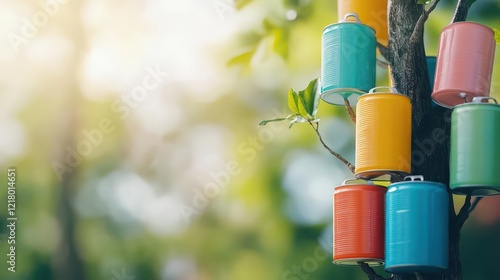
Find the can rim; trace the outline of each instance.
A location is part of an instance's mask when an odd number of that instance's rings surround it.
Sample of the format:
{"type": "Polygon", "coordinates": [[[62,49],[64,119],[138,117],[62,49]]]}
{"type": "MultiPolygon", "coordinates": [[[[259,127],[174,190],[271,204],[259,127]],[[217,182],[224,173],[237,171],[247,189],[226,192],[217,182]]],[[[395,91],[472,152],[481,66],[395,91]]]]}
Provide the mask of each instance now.
{"type": "Polygon", "coordinates": [[[448,188],[448,186],[443,183],[439,182],[431,181],[398,181],[400,182],[391,183],[388,187],[406,184],[429,184],[446,188],[448,188]]]}
{"type": "Polygon", "coordinates": [[[497,101],[497,99],[489,96],[480,96],[478,97],[474,97],[472,102],[469,102],[456,105],[452,108],[463,106],[477,105],[482,106],[492,105],[496,107],[500,105],[497,101]],[[495,101],[495,103],[483,102],[477,102],[473,100],[477,98],[482,99],[491,99],[495,101]]]}
{"type": "MultiPolygon", "coordinates": [[[[333,188],[335,190],[339,188],[346,187],[362,186],[371,187],[376,187],[381,188],[385,190],[387,189],[387,187],[380,185],[378,185],[374,183],[373,182],[369,183],[365,180],[365,183],[360,183],[346,184],[342,183],[341,185],[338,185],[333,188]]],[[[363,179],[358,179],[361,180],[363,179]]]]}
{"type": "Polygon", "coordinates": [[[330,24],[323,28],[323,32],[324,34],[325,30],[331,27],[333,27],[346,24],[351,24],[360,25],[369,29],[372,31],[373,31],[374,35],[376,35],[376,30],[370,26],[365,24],[361,22],[350,22],[341,21],[334,23],[330,24]]]}
{"type": "Polygon", "coordinates": [[[463,22],[458,22],[452,23],[442,29],[442,31],[453,28],[453,26],[462,25],[475,25],[481,27],[482,27],[482,29],[488,30],[491,35],[494,36],[494,32],[492,28],[489,27],[479,23],[470,21],[461,21],[463,22]]]}

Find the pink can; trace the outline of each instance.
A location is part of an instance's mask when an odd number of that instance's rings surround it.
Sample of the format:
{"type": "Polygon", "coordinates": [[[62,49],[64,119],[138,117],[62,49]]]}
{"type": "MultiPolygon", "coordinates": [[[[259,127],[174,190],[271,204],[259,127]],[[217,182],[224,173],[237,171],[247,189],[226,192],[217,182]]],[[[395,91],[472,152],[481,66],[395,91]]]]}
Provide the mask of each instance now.
{"type": "Polygon", "coordinates": [[[451,24],[443,29],[440,37],[435,74],[435,80],[432,98],[436,103],[444,107],[451,108],[457,105],[467,102],[471,102],[474,97],[485,96],[489,96],[492,74],[495,50],[495,42],[493,30],[483,25],[471,22],[459,22],[451,24]]]}

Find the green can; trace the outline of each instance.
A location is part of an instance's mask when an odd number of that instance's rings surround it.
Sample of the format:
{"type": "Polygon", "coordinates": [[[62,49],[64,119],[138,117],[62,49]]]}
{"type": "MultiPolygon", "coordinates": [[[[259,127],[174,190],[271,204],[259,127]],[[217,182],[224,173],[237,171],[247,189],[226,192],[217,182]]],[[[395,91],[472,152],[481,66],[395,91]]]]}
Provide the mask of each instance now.
{"type": "Polygon", "coordinates": [[[472,102],[459,105],[454,108],[451,119],[450,176],[450,188],[454,193],[463,195],[470,194],[473,196],[488,196],[500,194],[500,106],[494,98],[488,97],[475,97],[472,102]],[[491,104],[489,101],[495,101],[491,104]]]}

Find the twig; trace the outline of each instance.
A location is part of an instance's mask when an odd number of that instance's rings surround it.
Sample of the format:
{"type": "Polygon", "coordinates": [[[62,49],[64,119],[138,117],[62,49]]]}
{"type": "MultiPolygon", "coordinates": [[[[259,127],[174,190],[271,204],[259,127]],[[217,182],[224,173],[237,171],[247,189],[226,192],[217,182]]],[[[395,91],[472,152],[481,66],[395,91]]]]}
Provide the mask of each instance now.
{"type": "Polygon", "coordinates": [[[363,271],[368,276],[369,280],[390,280],[385,278],[384,278],[376,273],[369,265],[364,262],[358,262],[358,263],[360,267],[363,271]]]}
{"type": "Polygon", "coordinates": [[[388,61],[390,61],[390,56],[389,47],[379,43],[380,42],[377,42],[377,46],[382,56],[388,61]]]}
{"type": "Polygon", "coordinates": [[[468,5],[467,0],[459,0],[456,7],[454,15],[452,21],[452,23],[464,21],[466,20],[468,13],[468,9],[469,9],[468,5]]]}
{"type": "Polygon", "coordinates": [[[417,271],[414,272],[414,273],[416,277],[417,280],[424,280],[424,278],[422,274],[417,271]]]}
{"type": "Polygon", "coordinates": [[[418,42],[419,38],[423,35],[424,25],[425,22],[430,14],[436,7],[440,0],[435,0],[427,10],[424,9],[416,24],[410,39],[411,42],[418,42]]]}
{"type": "Polygon", "coordinates": [[[314,124],[310,121],[308,119],[308,121],[311,126],[315,131],[318,136],[319,139],[324,148],[328,150],[331,154],[337,158],[347,166],[353,174],[355,171],[355,167],[350,163],[343,157],[339,154],[335,152],[329,147],[326,144],[323,140],[321,135],[319,131],[319,122],[315,127],[314,124]]]}
{"type": "Polygon", "coordinates": [[[356,115],[348,100],[349,99],[344,99],[345,106],[349,115],[351,119],[354,124],[356,123],[356,115]]]}
{"type": "Polygon", "coordinates": [[[472,203],[468,210],[469,214],[472,213],[472,212],[476,207],[478,204],[484,197],[477,197],[472,203]]]}
{"type": "Polygon", "coordinates": [[[471,196],[469,193],[466,197],[464,204],[457,215],[457,225],[459,230],[460,230],[469,216],[469,210],[471,207],[471,196]]]}

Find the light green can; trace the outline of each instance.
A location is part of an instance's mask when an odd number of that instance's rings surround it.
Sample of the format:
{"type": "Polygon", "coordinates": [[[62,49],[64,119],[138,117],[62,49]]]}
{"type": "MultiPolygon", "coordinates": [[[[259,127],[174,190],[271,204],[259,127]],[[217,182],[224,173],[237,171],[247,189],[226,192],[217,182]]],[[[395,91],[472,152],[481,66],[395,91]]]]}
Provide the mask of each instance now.
{"type": "Polygon", "coordinates": [[[450,188],[454,193],[463,195],[470,194],[474,196],[488,196],[500,194],[500,106],[494,98],[486,97],[475,97],[472,102],[456,106],[453,111],[451,119],[450,176],[450,188]],[[485,103],[489,101],[494,101],[494,103],[485,103]]]}

